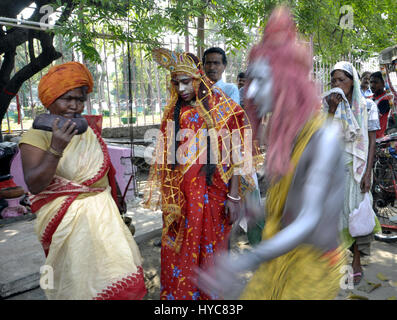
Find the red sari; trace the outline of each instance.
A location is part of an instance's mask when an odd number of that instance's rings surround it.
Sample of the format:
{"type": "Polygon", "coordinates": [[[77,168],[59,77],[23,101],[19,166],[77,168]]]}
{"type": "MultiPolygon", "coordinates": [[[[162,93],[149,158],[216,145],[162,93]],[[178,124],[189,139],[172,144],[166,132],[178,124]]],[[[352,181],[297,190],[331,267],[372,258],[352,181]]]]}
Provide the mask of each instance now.
{"type": "MultiPolygon", "coordinates": [[[[180,143],[177,154],[181,159],[173,169],[171,165],[164,165],[152,168],[152,172],[163,172],[161,187],[163,218],[163,229],[161,259],[161,299],[180,300],[217,299],[217,296],[208,296],[198,289],[193,280],[195,267],[206,269],[214,264],[214,255],[227,248],[231,224],[225,213],[225,204],[229,187],[229,181],[233,174],[233,170],[244,162],[244,158],[238,164],[233,157],[233,164],[228,162],[228,157],[232,157],[232,149],[228,143],[233,135],[241,139],[240,143],[244,144],[244,129],[251,128],[244,121],[245,114],[242,108],[225,96],[221,90],[214,89],[210,102],[211,108],[209,113],[204,110],[202,105],[186,106],[182,107],[180,115],[180,129],[189,129],[193,136],[187,136],[180,143]],[[211,149],[215,148],[219,152],[216,170],[212,178],[212,185],[207,185],[206,181],[205,166],[207,153],[206,144],[206,134],[208,127],[210,132],[212,127],[218,134],[222,129],[224,136],[217,137],[218,144],[211,142],[211,149]],[[203,139],[203,129],[205,134],[203,139]]],[[[253,188],[254,184],[249,174],[244,181],[240,178],[239,191],[243,192],[244,188],[253,188]]],[[[171,112],[165,115],[161,129],[166,137],[165,127],[168,120],[172,119],[173,107],[171,112]]]]}
{"type": "MultiPolygon", "coordinates": [[[[199,173],[203,166],[196,161],[184,174],[180,189],[184,195],[185,201],[183,208],[185,219],[184,223],[183,240],[179,254],[171,246],[163,245],[161,255],[161,299],[174,300],[191,299],[195,300],[202,299],[217,298],[207,296],[196,287],[191,280],[194,274],[194,268],[212,264],[215,252],[227,249],[227,241],[231,227],[224,211],[224,204],[227,198],[228,186],[221,178],[218,171],[214,174],[212,186],[207,186],[205,174],[199,173]]],[[[204,121],[193,107],[183,107],[181,111],[180,124],[181,129],[193,129],[196,133],[203,125],[204,121]]],[[[175,237],[178,230],[169,231],[168,237],[175,237]]]]}

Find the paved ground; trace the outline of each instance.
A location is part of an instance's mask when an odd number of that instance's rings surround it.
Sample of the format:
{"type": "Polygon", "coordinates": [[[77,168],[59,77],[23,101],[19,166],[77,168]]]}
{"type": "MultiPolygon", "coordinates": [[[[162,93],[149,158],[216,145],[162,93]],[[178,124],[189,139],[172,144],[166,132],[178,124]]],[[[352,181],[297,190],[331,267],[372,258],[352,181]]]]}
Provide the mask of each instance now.
{"type": "MultiPolygon", "coordinates": [[[[34,231],[34,215],[29,215],[22,220],[13,218],[0,220],[0,299],[46,299],[40,288],[36,289],[39,285],[40,271],[40,267],[45,264],[45,258],[43,250],[34,231]]],[[[128,203],[128,211],[126,215],[130,217],[135,227],[135,239],[138,245],[140,246],[147,241],[160,236],[162,224],[160,211],[152,211],[142,208],[137,201],[132,201],[128,203]]]]}
{"type": "MultiPolygon", "coordinates": [[[[0,225],[0,299],[21,300],[42,300],[46,299],[42,290],[38,287],[40,266],[44,265],[44,255],[40,244],[34,232],[34,220],[28,221],[21,221],[0,225]]],[[[364,260],[364,277],[360,284],[352,289],[348,288],[342,289],[336,299],[365,299],[376,300],[397,299],[397,244],[390,244],[374,241],[372,245],[372,254],[369,260],[364,260]]],[[[144,260],[143,269],[144,267],[148,293],[144,299],[149,300],[159,300],[160,274],[160,248],[154,246],[154,241],[160,238],[161,218],[160,212],[153,212],[143,209],[137,203],[129,203],[129,213],[136,227],[136,233],[135,237],[144,260]]],[[[232,251],[250,250],[245,235],[241,233],[232,238],[232,251]]],[[[245,279],[249,279],[251,275],[247,274],[245,279]]]]}

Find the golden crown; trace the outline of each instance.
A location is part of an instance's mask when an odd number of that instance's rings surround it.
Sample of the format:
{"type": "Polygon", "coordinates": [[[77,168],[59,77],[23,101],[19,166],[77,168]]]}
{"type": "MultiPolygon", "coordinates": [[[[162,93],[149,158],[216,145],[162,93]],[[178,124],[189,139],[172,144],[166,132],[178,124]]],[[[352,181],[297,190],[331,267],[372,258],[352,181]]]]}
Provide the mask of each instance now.
{"type": "Polygon", "coordinates": [[[196,64],[191,56],[184,52],[176,52],[172,51],[163,48],[153,49],[153,57],[156,62],[163,67],[167,69],[172,73],[181,73],[190,75],[195,78],[201,77],[202,73],[200,72],[199,65],[196,64]]]}

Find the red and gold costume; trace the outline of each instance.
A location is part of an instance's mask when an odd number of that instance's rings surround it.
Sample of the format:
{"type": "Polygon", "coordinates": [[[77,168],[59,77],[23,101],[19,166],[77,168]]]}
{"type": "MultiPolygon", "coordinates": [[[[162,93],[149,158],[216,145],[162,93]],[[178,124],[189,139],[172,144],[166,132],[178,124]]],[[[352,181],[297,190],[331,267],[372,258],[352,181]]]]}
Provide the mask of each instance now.
{"type": "Polygon", "coordinates": [[[239,192],[242,197],[245,191],[254,187],[250,169],[244,170],[243,166],[252,160],[250,147],[245,146],[249,140],[245,136],[250,132],[243,109],[217,88],[211,88],[212,84],[188,54],[171,52],[163,48],[154,52],[155,61],[170,70],[172,74],[177,73],[192,76],[197,100],[181,106],[179,120],[179,128],[188,130],[189,134],[183,138],[176,153],[177,158],[176,165],[170,164],[174,138],[174,112],[178,97],[175,87],[171,87],[171,97],[165,110],[155,155],[149,178],[149,191],[145,204],[152,207],[161,206],[163,213],[163,226],[161,260],[161,299],[213,299],[218,297],[207,296],[196,287],[193,280],[195,267],[206,268],[213,264],[214,255],[222,250],[226,250],[231,226],[229,219],[225,214],[225,204],[229,187],[229,182],[233,175],[239,174],[239,192]],[[211,160],[216,166],[211,185],[207,184],[205,171],[207,156],[207,132],[211,139],[210,147],[216,161],[211,160]],[[161,196],[156,198],[156,188],[161,196]]]}

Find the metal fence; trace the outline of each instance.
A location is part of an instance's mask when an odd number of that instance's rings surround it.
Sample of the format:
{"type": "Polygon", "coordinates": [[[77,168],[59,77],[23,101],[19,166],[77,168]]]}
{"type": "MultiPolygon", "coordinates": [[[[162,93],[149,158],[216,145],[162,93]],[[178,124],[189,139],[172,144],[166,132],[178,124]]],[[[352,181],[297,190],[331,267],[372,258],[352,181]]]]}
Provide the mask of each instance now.
{"type": "Polygon", "coordinates": [[[366,61],[355,61],[350,57],[342,57],[334,62],[327,64],[322,62],[315,56],[313,63],[313,71],[312,76],[315,80],[318,86],[319,92],[320,94],[330,89],[331,79],[331,73],[333,65],[338,61],[348,61],[352,63],[355,67],[360,76],[364,71],[374,72],[379,70],[379,64],[377,58],[372,58],[366,61]]]}
{"type": "MultiPolygon", "coordinates": [[[[55,38],[54,42],[57,49],[64,56],[51,64],[53,65],[69,61],[79,61],[86,64],[94,76],[94,90],[89,96],[85,112],[89,114],[103,114],[103,127],[142,126],[146,125],[159,124],[168,95],[167,88],[168,79],[166,70],[157,67],[156,63],[146,56],[142,48],[138,45],[132,45],[131,74],[132,96],[132,114],[129,114],[128,101],[128,88],[129,82],[127,66],[127,47],[123,44],[117,44],[110,40],[98,39],[96,47],[102,58],[102,64],[94,64],[84,61],[81,54],[65,47],[60,38],[55,38]]],[[[18,119],[16,97],[11,103],[2,125],[3,132],[9,132],[30,129],[34,116],[45,111],[38,98],[37,87],[41,78],[47,71],[49,67],[24,83],[18,94],[21,106],[22,120],[18,125],[18,119]]],[[[247,49],[236,54],[228,56],[228,64],[225,74],[225,81],[237,83],[237,74],[245,70],[247,49]]],[[[313,71],[312,75],[318,84],[320,92],[328,90],[330,82],[330,71],[333,65],[326,65],[315,58],[313,64],[313,71]]],[[[194,41],[186,48],[185,37],[174,37],[167,40],[169,42],[163,45],[172,50],[185,50],[190,47],[191,52],[195,52],[196,45],[194,41]]],[[[19,47],[17,52],[15,72],[27,63],[29,55],[26,45],[19,47]]],[[[374,71],[378,69],[377,60],[366,64],[362,62],[353,62],[359,72],[366,71],[374,71]]],[[[40,51],[40,44],[36,41],[33,46],[36,52],[40,51]]],[[[224,44],[218,41],[209,45],[224,47],[224,44]]],[[[351,61],[350,57],[344,59],[351,61]]]]}

